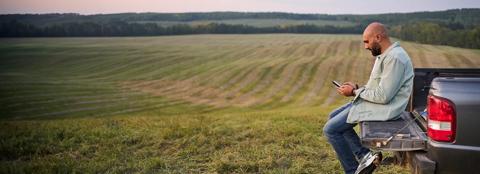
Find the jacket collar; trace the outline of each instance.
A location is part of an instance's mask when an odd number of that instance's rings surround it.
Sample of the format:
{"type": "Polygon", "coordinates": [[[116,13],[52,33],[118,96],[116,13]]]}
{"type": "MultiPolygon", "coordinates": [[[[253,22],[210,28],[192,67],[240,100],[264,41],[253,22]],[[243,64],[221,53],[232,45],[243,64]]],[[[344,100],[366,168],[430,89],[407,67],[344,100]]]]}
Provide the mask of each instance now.
{"type": "Polygon", "coordinates": [[[399,41],[395,42],[388,47],[382,54],[377,56],[376,58],[378,59],[382,59],[394,48],[400,46],[399,42],[397,42],[399,41]]]}

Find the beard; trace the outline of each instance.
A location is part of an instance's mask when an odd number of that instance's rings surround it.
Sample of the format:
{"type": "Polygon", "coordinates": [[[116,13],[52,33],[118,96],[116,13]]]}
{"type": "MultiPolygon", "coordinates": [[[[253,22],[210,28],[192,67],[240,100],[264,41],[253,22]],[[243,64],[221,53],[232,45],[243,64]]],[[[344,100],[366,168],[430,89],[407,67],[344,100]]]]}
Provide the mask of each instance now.
{"type": "Polygon", "coordinates": [[[372,55],[376,57],[377,56],[381,54],[381,47],[379,43],[378,42],[374,42],[372,45],[372,48],[368,49],[370,50],[372,55]]]}

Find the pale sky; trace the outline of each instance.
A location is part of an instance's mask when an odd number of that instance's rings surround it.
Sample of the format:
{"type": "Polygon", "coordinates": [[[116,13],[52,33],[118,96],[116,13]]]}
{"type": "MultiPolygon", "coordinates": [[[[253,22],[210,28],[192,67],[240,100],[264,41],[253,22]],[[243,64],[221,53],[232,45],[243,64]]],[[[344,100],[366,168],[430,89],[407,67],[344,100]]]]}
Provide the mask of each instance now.
{"type": "Polygon", "coordinates": [[[428,11],[434,11],[458,8],[480,8],[480,0],[0,0],[0,14],[25,13],[76,13],[87,14],[137,12],[200,12],[223,11],[256,12],[282,12],[305,13],[336,14],[371,14],[401,12],[428,11]]]}

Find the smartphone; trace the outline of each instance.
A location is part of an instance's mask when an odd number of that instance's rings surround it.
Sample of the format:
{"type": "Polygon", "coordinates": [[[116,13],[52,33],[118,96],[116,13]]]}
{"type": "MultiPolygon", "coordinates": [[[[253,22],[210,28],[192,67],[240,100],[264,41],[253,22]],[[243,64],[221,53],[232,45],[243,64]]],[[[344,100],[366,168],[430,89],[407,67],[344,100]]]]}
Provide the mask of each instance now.
{"type": "Polygon", "coordinates": [[[337,81],[332,81],[332,82],[337,88],[341,86],[337,81]]]}

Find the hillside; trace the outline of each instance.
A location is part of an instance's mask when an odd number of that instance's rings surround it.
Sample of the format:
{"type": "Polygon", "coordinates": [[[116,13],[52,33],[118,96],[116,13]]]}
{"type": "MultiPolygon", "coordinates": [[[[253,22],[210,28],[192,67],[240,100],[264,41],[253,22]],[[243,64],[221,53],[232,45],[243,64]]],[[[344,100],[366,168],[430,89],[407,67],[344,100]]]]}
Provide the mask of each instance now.
{"type": "MultiPolygon", "coordinates": [[[[362,48],[359,35],[200,35],[194,36],[127,38],[74,38],[42,39],[3,39],[0,48],[3,55],[0,66],[1,90],[0,110],[3,118],[36,118],[64,116],[93,116],[146,111],[155,111],[169,113],[216,110],[231,107],[262,109],[285,107],[325,106],[345,100],[337,95],[329,82],[333,80],[344,81],[354,80],[365,83],[369,73],[371,60],[370,53],[362,48]],[[199,108],[190,108],[191,104],[199,108]]],[[[461,49],[452,47],[425,45],[406,42],[401,42],[412,57],[415,67],[478,67],[480,63],[478,50],[461,49]]]]}
{"type": "MultiPolygon", "coordinates": [[[[274,34],[270,35],[203,35],[148,37],[92,38],[18,38],[0,39],[0,141],[0,173],[340,173],[342,170],[331,147],[323,136],[322,129],[330,110],[349,100],[336,94],[329,80],[366,82],[373,61],[370,52],[362,48],[360,35],[322,35],[274,34]]],[[[412,58],[415,67],[455,67],[459,68],[480,67],[480,50],[401,42],[412,58]]],[[[408,173],[408,169],[391,164],[392,154],[385,153],[387,160],[376,172],[388,174],[408,173]]]]}

